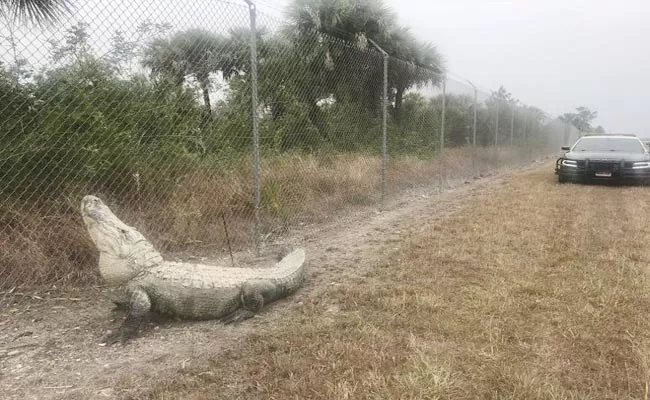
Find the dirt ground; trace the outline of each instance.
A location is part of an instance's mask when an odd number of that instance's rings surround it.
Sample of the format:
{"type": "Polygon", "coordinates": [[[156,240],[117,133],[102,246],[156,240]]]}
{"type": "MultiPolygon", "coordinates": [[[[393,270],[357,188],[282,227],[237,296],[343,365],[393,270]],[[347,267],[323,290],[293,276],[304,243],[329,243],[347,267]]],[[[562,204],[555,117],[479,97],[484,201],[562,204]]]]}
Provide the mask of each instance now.
{"type": "MultiPolygon", "coordinates": [[[[266,250],[267,256],[283,245],[306,247],[309,272],[307,285],[295,295],[271,305],[256,318],[235,326],[224,326],[212,321],[201,322],[151,321],[137,339],[124,346],[103,347],[98,344],[108,328],[116,328],[122,315],[113,312],[107,289],[99,287],[75,290],[14,294],[0,306],[0,399],[53,399],[122,398],[130,396],[127,382],[134,376],[161,376],[215,357],[227,350],[232,352],[253,332],[258,334],[274,324],[282,324],[283,316],[302,307],[306,299],[327,302],[327,298],[318,299],[326,287],[338,285],[380,263],[413,233],[443,217],[462,211],[468,199],[476,198],[496,189],[519,169],[476,180],[451,183],[447,188],[414,189],[388,201],[382,210],[373,207],[340,216],[325,225],[303,227],[282,243],[277,243],[266,250]]],[[[236,260],[242,264],[256,260],[249,254],[236,254],[236,260]]],[[[544,167],[552,174],[552,164],[532,163],[527,169],[544,167]]],[[[142,388],[134,388],[134,392],[141,392],[142,388]]]]}

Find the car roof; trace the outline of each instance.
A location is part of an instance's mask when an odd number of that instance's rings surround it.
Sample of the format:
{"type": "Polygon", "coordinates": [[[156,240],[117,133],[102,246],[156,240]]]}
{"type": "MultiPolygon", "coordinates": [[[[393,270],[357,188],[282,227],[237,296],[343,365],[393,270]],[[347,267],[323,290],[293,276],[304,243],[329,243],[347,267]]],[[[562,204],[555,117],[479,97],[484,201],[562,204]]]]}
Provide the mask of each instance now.
{"type": "Polygon", "coordinates": [[[630,139],[634,139],[641,140],[635,135],[614,135],[601,134],[597,135],[584,135],[578,139],[589,138],[613,138],[630,139]]]}

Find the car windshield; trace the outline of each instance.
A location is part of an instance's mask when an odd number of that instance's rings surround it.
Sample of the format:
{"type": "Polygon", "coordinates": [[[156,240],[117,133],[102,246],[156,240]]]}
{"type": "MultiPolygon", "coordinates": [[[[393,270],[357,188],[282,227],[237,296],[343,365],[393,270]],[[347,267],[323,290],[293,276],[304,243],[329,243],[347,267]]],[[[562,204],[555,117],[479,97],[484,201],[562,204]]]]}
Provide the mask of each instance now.
{"type": "Polygon", "coordinates": [[[573,151],[580,152],[588,151],[597,152],[618,152],[639,153],[643,153],[644,149],[641,143],[637,139],[621,138],[604,138],[583,138],[578,141],[574,147],[573,151]]]}

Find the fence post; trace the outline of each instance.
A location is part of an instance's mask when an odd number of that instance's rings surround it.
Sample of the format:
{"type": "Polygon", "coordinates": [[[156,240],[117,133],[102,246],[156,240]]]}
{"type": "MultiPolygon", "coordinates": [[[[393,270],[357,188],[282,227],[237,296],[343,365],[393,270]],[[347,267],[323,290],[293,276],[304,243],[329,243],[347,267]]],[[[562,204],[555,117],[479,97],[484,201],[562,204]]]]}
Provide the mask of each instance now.
{"type": "Polygon", "coordinates": [[[528,144],[526,142],[527,138],[527,131],[526,133],[528,120],[527,117],[527,110],[524,105],[522,108],[523,116],[523,125],[521,133],[521,142],[524,146],[528,144]]]}
{"type": "Polygon", "coordinates": [[[562,120],[563,128],[564,128],[562,144],[560,145],[564,146],[568,145],[570,141],[570,131],[569,124],[563,121],[562,120]]]}
{"type": "Polygon", "coordinates": [[[251,105],[252,129],[253,139],[253,153],[254,175],[253,187],[254,195],[254,236],[256,252],[258,256],[260,255],[261,237],[260,209],[261,195],[260,160],[259,135],[257,110],[258,106],[257,68],[256,31],[256,7],[252,0],[245,0],[249,7],[250,19],[250,44],[251,76],[251,96],[252,100],[251,105]]]}
{"type": "Polygon", "coordinates": [[[473,127],[472,150],[472,165],[475,178],[477,176],[476,159],[476,144],[477,122],[477,116],[478,98],[478,94],[477,89],[475,85],[468,81],[471,86],[473,87],[474,91],[474,95],[473,118],[473,127]]]}
{"type": "Polygon", "coordinates": [[[444,151],[445,135],[445,124],[446,102],[446,76],[442,82],[442,110],[441,117],[440,140],[440,156],[442,156],[444,151]]]}
{"type": "Polygon", "coordinates": [[[499,122],[500,106],[501,100],[499,99],[497,99],[496,109],[496,113],[495,132],[495,139],[494,144],[496,148],[498,145],[498,140],[499,122]]]}
{"type": "Polygon", "coordinates": [[[387,167],[388,161],[387,138],[387,115],[388,93],[387,89],[388,83],[388,62],[389,58],[388,53],[384,52],[383,55],[383,98],[382,121],[382,192],[381,201],[383,206],[387,190],[387,167]]]}
{"type": "Polygon", "coordinates": [[[442,110],[441,115],[440,138],[440,149],[439,153],[440,161],[439,165],[440,169],[439,175],[439,184],[441,188],[443,187],[446,182],[446,168],[444,158],[445,136],[445,129],[446,107],[446,77],[443,77],[442,84],[442,110]]]}
{"type": "Polygon", "coordinates": [[[516,106],[516,102],[513,102],[512,105],[511,121],[510,134],[510,146],[513,146],[514,142],[514,126],[515,120],[516,106]]]}
{"type": "Polygon", "coordinates": [[[525,147],[525,151],[529,151],[530,147],[530,146],[528,138],[528,127],[529,113],[527,109],[524,109],[524,116],[523,137],[523,142],[525,147]]]}
{"type": "Polygon", "coordinates": [[[381,175],[381,204],[383,207],[387,190],[387,167],[388,161],[387,138],[387,117],[388,95],[388,70],[389,54],[380,47],[376,42],[371,39],[367,40],[383,55],[383,80],[382,115],[382,152],[381,175]]]}

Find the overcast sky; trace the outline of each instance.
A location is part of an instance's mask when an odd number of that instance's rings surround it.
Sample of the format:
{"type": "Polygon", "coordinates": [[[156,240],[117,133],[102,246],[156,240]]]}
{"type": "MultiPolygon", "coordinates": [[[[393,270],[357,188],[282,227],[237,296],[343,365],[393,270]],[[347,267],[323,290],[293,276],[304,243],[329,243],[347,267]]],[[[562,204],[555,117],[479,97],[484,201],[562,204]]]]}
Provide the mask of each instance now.
{"type": "MultiPolygon", "coordinates": [[[[419,39],[433,42],[445,57],[449,70],[488,90],[495,90],[502,84],[518,99],[527,104],[536,106],[553,115],[574,111],[577,106],[584,105],[600,113],[595,124],[602,124],[609,132],[630,132],[650,137],[650,31],[650,0],[384,0],[385,4],[396,12],[401,24],[410,28],[419,39]]],[[[208,0],[185,2],[178,0],[140,0],[134,3],[128,0],[73,0],[78,13],[72,18],[88,20],[94,28],[93,37],[99,32],[134,28],[141,20],[170,21],[178,30],[186,26],[227,27],[221,20],[242,25],[248,22],[243,0],[229,0],[230,4],[208,0]]],[[[281,17],[283,8],[290,0],[254,0],[263,12],[281,17]]],[[[41,34],[41,41],[34,39],[29,52],[48,52],[42,41],[47,35],[41,34]]]]}
{"type": "Polygon", "coordinates": [[[502,84],[517,98],[528,104],[536,105],[552,114],[559,114],[583,105],[599,112],[597,124],[601,124],[610,132],[630,132],[650,136],[650,1],[646,0],[475,0],[433,1],[385,0],[386,4],[398,13],[400,22],[409,27],[421,39],[433,42],[446,57],[449,69],[491,90],[502,84]]]}
{"type": "MultiPolygon", "coordinates": [[[[537,106],[554,115],[574,111],[575,107],[583,105],[599,112],[596,124],[601,124],[610,132],[629,132],[650,136],[650,0],[387,0],[383,2],[398,13],[400,24],[410,27],[419,39],[433,42],[446,57],[448,69],[487,89],[496,90],[502,84],[517,98],[528,104],[537,106]]],[[[275,0],[275,4],[286,4],[287,0],[275,0]]],[[[268,4],[273,0],[259,0],[268,4]]]]}

